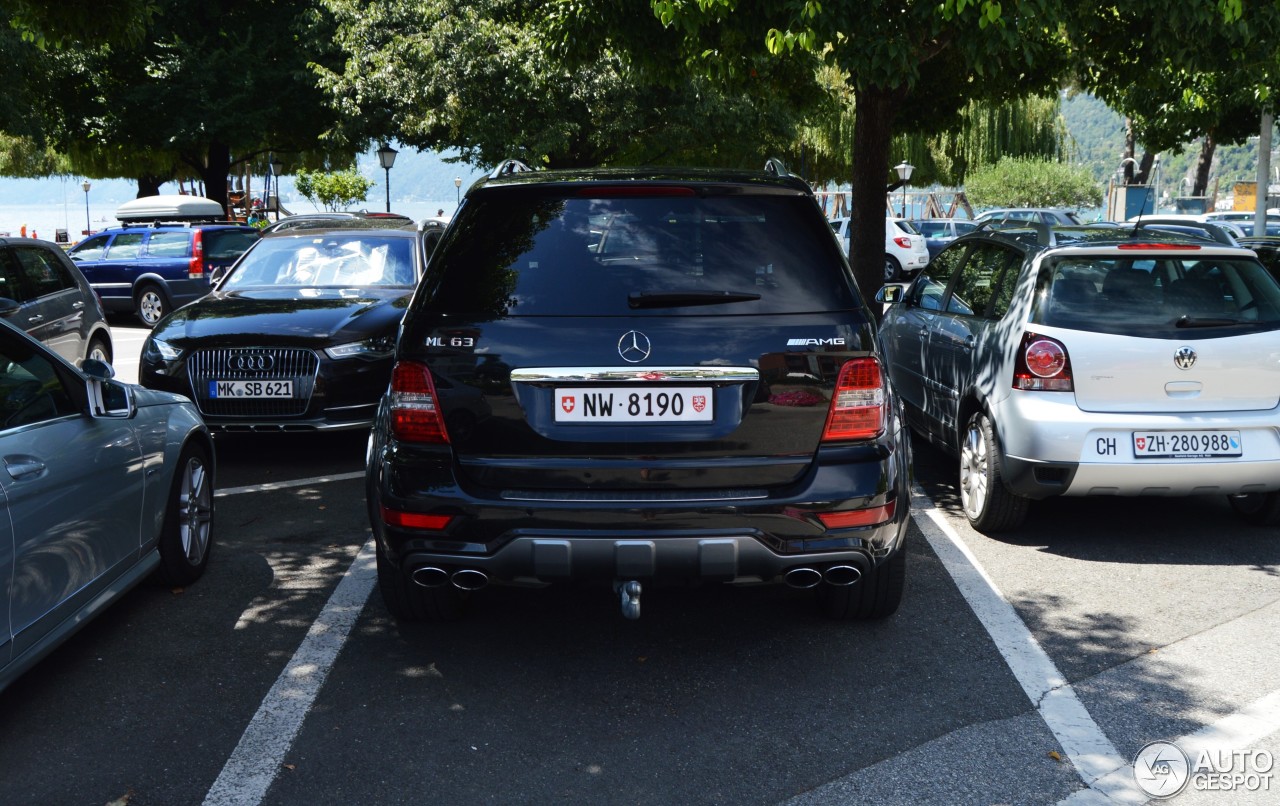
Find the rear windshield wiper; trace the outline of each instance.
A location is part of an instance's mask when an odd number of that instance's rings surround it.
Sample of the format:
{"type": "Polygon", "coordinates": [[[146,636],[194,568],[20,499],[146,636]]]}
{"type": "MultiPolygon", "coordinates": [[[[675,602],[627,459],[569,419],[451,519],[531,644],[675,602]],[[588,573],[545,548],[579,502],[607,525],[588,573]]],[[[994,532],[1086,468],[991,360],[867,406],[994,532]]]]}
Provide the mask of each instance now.
{"type": "Polygon", "coordinates": [[[1183,314],[1175,320],[1175,326],[1181,328],[1193,328],[1216,327],[1234,326],[1244,324],[1242,320],[1231,318],[1194,318],[1187,314],[1183,314]]]}
{"type": "Polygon", "coordinates": [[[761,295],[756,293],[723,291],[677,291],[675,292],[633,292],[629,294],[629,307],[634,308],[652,308],[706,305],[759,300],[761,295]]]}

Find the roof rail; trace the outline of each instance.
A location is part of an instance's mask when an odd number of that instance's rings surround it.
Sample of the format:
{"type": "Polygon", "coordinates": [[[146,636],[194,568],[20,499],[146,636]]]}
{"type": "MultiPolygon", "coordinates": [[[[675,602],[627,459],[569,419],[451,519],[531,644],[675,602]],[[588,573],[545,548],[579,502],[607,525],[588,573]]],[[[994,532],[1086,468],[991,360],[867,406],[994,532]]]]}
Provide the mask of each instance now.
{"type": "Polygon", "coordinates": [[[1184,230],[1195,230],[1205,233],[1202,237],[1229,246],[1238,246],[1237,241],[1228,230],[1211,222],[1202,222],[1161,219],[1157,217],[1151,217],[1136,221],[1131,237],[1136,236],[1139,230],[1145,229],[1177,233],[1194,237],[1199,237],[1194,233],[1187,232],[1184,230]]]}
{"type": "Polygon", "coordinates": [[[1036,233],[1038,245],[1048,247],[1057,246],[1052,226],[1043,222],[1004,217],[998,219],[992,218],[979,223],[976,231],[986,229],[997,232],[1009,229],[1033,229],[1036,233]]]}
{"type": "Polygon", "coordinates": [[[489,175],[489,179],[495,179],[505,175],[531,171],[532,169],[522,162],[515,159],[507,159],[497,165],[489,175]]]}
{"type": "Polygon", "coordinates": [[[765,173],[776,176],[789,176],[791,173],[780,159],[776,158],[768,158],[763,169],[765,173]]]}

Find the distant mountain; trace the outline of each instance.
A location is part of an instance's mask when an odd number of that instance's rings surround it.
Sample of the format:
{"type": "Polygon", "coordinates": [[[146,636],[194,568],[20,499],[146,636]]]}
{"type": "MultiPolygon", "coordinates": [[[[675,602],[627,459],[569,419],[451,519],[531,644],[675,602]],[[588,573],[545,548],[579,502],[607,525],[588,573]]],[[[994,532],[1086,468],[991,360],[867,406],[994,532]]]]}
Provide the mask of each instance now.
{"type": "MultiPolygon", "coordinates": [[[[389,175],[392,204],[426,202],[443,203],[455,201],[459,191],[453,180],[460,177],[462,193],[485,172],[467,164],[446,161],[457,152],[426,152],[401,147],[389,175]]],[[[0,177],[0,205],[32,205],[61,204],[68,199],[79,202],[83,197],[82,176],[34,179],[0,177]]],[[[137,187],[133,181],[120,179],[108,180],[90,179],[93,203],[117,205],[136,197],[137,187]]],[[[371,151],[357,158],[357,170],[375,182],[366,201],[371,210],[386,198],[385,173],[379,164],[375,153],[371,151]]],[[[287,175],[280,178],[281,201],[287,206],[292,202],[296,212],[306,211],[310,204],[296,195],[291,178],[287,175]]],[[[256,193],[261,191],[266,178],[259,176],[251,179],[251,189],[256,193]]],[[[178,193],[177,183],[167,183],[160,189],[164,193],[178,193]]]]}

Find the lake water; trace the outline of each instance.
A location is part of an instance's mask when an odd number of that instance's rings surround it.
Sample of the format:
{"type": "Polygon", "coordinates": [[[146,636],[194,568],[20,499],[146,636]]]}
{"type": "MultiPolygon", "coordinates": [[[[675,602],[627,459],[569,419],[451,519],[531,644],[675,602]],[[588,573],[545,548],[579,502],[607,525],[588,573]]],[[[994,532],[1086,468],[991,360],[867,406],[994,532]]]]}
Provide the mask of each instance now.
{"type": "MultiPolygon", "coordinates": [[[[79,204],[69,201],[64,204],[0,205],[0,235],[19,236],[25,225],[27,236],[53,241],[58,229],[66,229],[70,243],[74,243],[81,239],[86,228],[97,231],[117,224],[114,214],[119,202],[96,204],[89,200],[86,223],[86,207],[82,197],[79,204]]],[[[457,207],[454,200],[393,203],[392,210],[418,220],[435,215],[441,208],[449,215],[457,207]]],[[[315,212],[314,204],[303,199],[283,200],[282,205],[293,213],[315,212]]],[[[371,202],[352,209],[383,210],[385,205],[371,202]]]]}

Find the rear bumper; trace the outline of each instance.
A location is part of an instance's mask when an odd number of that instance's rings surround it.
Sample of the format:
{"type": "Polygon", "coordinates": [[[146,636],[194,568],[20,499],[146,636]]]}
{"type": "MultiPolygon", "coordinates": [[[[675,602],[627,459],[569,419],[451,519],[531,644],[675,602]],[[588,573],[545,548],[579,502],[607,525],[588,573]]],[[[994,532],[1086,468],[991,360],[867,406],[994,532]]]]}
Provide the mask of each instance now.
{"type": "Polygon", "coordinates": [[[634,579],[676,583],[777,581],[791,569],[852,566],[865,573],[901,548],[909,515],[909,454],[900,433],[889,450],[882,445],[832,451],[793,485],[740,497],[696,491],[665,493],[643,500],[633,494],[629,499],[540,496],[538,501],[511,497],[511,491],[465,490],[453,480],[448,463],[437,463],[434,470],[415,461],[411,452],[386,447],[372,451],[367,482],[372,527],[386,558],[408,576],[423,568],[482,571],[491,581],[521,584],[582,580],[634,579]],[[382,519],[383,510],[452,516],[446,528],[435,532],[394,527],[382,519]],[[819,513],[883,508],[885,521],[864,527],[826,529],[819,513]]]}
{"type": "Polygon", "coordinates": [[[1077,407],[1070,393],[1016,392],[996,407],[995,418],[1005,456],[1005,483],[1017,494],[1038,499],[1056,495],[1157,495],[1235,494],[1280,490],[1280,410],[1162,414],[1084,412],[1077,407]],[[1165,430],[1238,431],[1243,448],[1240,457],[1172,458],[1140,458],[1135,455],[1132,435],[1165,430]]]}

